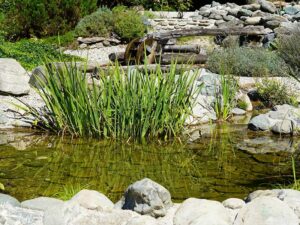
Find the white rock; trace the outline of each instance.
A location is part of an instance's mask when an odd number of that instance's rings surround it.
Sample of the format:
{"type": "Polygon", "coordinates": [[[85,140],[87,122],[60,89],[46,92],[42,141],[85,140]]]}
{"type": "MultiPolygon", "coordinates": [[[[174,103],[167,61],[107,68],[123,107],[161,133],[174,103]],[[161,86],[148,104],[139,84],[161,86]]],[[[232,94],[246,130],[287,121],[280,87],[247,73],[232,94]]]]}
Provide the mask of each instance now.
{"type": "Polygon", "coordinates": [[[299,225],[298,218],[291,208],[285,203],[276,198],[272,197],[260,197],[255,199],[242,208],[239,212],[233,225],[291,225],[299,225]]]}
{"type": "Polygon", "coordinates": [[[205,220],[209,221],[211,225],[212,224],[224,224],[229,225],[231,220],[225,208],[220,202],[193,198],[189,198],[182,203],[176,212],[174,218],[174,225],[183,225],[190,224],[199,225],[205,222],[205,220]]]}
{"type": "Polygon", "coordinates": [[[224,200],[222,203],[225,208],[234,209],[241,209],[245,204],[246,203],[242,200],[237,198],[231,198],[224,200]]]}
{"type": "Polygon", "coordinates": [[[53,198],[45,197],[39,197],[34,199],[28,200],[21,202],[21,207],[35,210],[39,210],[44,211],[51,207],[60,207],[62,206],[64,202],[61,200],[53,198]]]}
{"type": "Polygon", "coordinates": [[[111,210],[114,208],[114,204],[112,203],[110,199],[109,199],[104,195],[103,194],[93,190],[82,190],[79,192],[73,197],[68,202],[77,203],[81,206],[87,209],[107,210],[111,210]]]}
{"type": "Polygon", "coordinates": [[[159,225],[157,221],[153,217],[149,216],[137,216],[139,217],[135,217],[129,220],[126,224],[127,225],[159,225]]]}
{"type": "Polygon", "coordinates": [[[21,95],[28,94],[30,89],[30,87],[28,83],[29,79],[29,75],[28,77],[26,70],[14,59],[6,58],[0,58],[0,92],[11,95],[21,95]]]}

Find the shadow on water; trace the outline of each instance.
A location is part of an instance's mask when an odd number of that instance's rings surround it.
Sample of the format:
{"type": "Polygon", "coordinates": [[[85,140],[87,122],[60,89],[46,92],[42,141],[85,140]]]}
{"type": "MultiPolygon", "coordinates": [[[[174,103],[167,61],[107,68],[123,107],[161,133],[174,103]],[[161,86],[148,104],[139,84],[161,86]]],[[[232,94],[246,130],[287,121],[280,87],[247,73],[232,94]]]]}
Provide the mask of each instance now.
{"type": "Polygon", "coordinates": [[[0,182],[4,184],[8,193],[22,200],[43,195],[50,196],[62,191],[63,187],[67,185],[84,187],[97,190],[105,194],[114,201],[118,200],[129,184],[145,177],[150,178],[166,187],[171,193],[174,201],[181,201],[189,197],[204,198],[222,200],[231,197],[244,197],[250,192],[259,188],[268,188],[292,180],[290,157],[298,152],[298,143],[300,139],[282,138],[271,136],[265,133],[254,133],[247,130],[245,125],[224,125],[211,125],[201,128],[201,134],[191,142],[183,144],[154,144],[143,145],[125,144],[108,141],[60,138],[43,134],[35,134],[28,132],[6,132],[0,133],[0,182]]]}

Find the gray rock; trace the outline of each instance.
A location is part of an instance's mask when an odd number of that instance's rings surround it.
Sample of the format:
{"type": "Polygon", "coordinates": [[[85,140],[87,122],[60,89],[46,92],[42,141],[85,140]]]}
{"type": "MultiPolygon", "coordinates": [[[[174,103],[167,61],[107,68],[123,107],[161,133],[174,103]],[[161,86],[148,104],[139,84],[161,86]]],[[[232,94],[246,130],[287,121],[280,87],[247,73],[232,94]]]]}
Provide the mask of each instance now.
{"type": "Polygon", "coordinates": [[[223,20],[226,21],[230,21],[235,19],[237,18],[231,15],[225,15],[227,16],[223,16],[223,20]]]}
{"type": "Polygon", "coordinates": [[[238,17],[247,16],[248,17],[252,16],[253,12],[250,10],[248,10],[243,8],[239,10],[237,14],[238,17]]]}
{"type": "Polygon", "coordinates": [[[277,10],[276,6],[273,3],[266,0],[259,0],[258,3],[260,4],[262,12],[263,11],[265,11],[271,13],[275,13],[277,10]]]}
{"type": "Polygon", "coordinates": [[[145,215],[149,215],[157,218],[166,215],[167,211],[172,205],[171,196],[168,190],[162,186],[155,182],[147,178],[145,178],[136,182],[129,186],[125,192],[123,197],[117,205],[121,206],[122,209],[127,209],[132,210],[140,214],[145,215]]]}
{"type": "Polygon", "coordinates": [[[260,197],[255,199],[249,203],[240,210],[234,222],[234,225],[291,225],[299,225],[298,218],[291,208],[285,203],[276,198],[272,197],[260,197]]]}
{"type": "Polygon", "coordinates": [[[84,49],[88,47],[88,45],[84,43],[82,44],[80,44],[79,47],[80,49],[84,49]]]}
{"type": "Polygon", "coordinates": [[[222,203],[225,208],[234,209],[241,209],[246,204],[243,200],[236,198],[231,198],[224,200],[222,203]]]}
{"type": "Polygon", "coordinates": [[[238,108],[233,108],[231,112],[233,115],[245,115],[246,113],[246,111],[242,109],[238,108]]]}
{"type": "Polygon", "coordinates": [[[6,58],[0,58],[0,93],[4,93],[5,94],[18,96],[20,95],[24,95],[29,93],[30,87],[28,83],[29,79],[29,75],[28,77],[26,70],[14,59],[6,58]]]}
{"type": "Polygon", "coordinates": [[[276,124],[271,128],[272,132],[279,134],[293,134],[295,130],[296,133],[297,125],[295,122],[295,121],[288,119],[284,119],[284,120],[276,122],[276,124]]]}
{"type": "Polygon", "coordinates": [[[61,200],[53,198],[45,197],[39,197],[34,199],[28,200],[21,202],[21,207],[30,209],[34,210],[38,210],[45,211],[49,208],[54,207],[62,207],[62,206],[64,202],[61,200]]]}
{"type": "Polygon", "coordinates": [[[110,210],[114,208],[114,205],[110,199],[109,199],[104,195],[103,194],[93,190],[86,190],[84,189],[79,192],[69,200],[69,202],[74,203],[76,203],[83,207],[87,209],[93,210],[95,209],[103,211],[104,210],[110,210]]]}
{"type": "Polygon", "coordinates": [[[256,116],[250,120],[249,125],[248,123],[248,128],[255,131],[259,130],[266,131],[264,130],[269,130],[274,126],[277,121],[278,120],[271,119],[268,115],[264,114],[262,114],[257,116],[256,116]]]}
{"type": "Polygon", "coordinates": [[[254,3],[253,4],[247,5],[242,6],[243,8],[248,10],[255,11],[259,10],[260,8],[260,4],[254,3]]]}
{"type": "Polygon", "coordinates": [[[184,225],[188,224],[199,225],[205,224],[209,225],[229,225],[231,220],[225,208],[220,202],[193,198],[189,198],[182,203],[175,214],[174,219],[174,225],[184,225]]]}
{"type": "Polygon", "coordinates": [[[233,8],[229,10],[228,11],[228,15],[231,15],[235,17],[238,17],[238,13],[240,9],[241,8],[233,8]]]}
{"type": "Polygon", "coordinates": [[[299,11],[299,9],[295,7],[291,6],[288,6],[283,9],[286,14],[290,15],[294,15],[298,13],[299,11]]]}
{"type": "Polygon", "coordinates": [[[192,113],[187,119],[185,123],[187,125],[196,125],[205,123],[216,120],[217,119],[216,114],[212,106],[215,98],[211,96],[199,95],[195,101],[195,105],[193,106],[192,113]]]}
{"type": "Polygon", "coordinates": [[[0,205],[7,204],[17,207],[21,206],[20,205],[20,202],[15,198],[9,195],[3,194],[0,193],[0,205]]]}
{"type": "Polygon", "coordinates": [[[271,21],[267,21],[265,24],[265,27],[272,29],[274,29],[280,26],[281,22],[280,21],[272,20],[271,21]]]}

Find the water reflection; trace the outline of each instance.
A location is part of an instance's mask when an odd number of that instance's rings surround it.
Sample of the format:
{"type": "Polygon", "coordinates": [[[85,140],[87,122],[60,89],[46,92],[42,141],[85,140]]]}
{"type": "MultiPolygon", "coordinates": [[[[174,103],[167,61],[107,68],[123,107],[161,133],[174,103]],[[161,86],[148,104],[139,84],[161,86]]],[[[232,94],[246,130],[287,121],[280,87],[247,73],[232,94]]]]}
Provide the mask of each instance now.
{"type": "Polygon", "coordinates": [[[264,133],[255,133],[248,131],[244,125],[225,125],[206,126],[206,129],[202,128],[199,136],[186,144],[171,143],[167,144],[150,144],[146,145],[126,144],[106,141],[60,138],[40,134],[36,135],[29,132],[18,132],[12,133],[6,132],[0,135],[0,182],[5,184],[8,193],[22,199],[26,199],[42,195],[50,196],[61,191],[64,185],[76,185],[101,191],[115,201],[119,199],[126,187],[131,183],[145,177],[149,177],[169,189],[175,201],[180,201],[188,197],[208,198],[222,200],[228,197],[243,197],[249,192],[258,188],[266,188],[278,183],[282,183],[291,174],[290,157],[291,152],[297,152],[298,139],[283,138],[279,139],[264,133]]]}

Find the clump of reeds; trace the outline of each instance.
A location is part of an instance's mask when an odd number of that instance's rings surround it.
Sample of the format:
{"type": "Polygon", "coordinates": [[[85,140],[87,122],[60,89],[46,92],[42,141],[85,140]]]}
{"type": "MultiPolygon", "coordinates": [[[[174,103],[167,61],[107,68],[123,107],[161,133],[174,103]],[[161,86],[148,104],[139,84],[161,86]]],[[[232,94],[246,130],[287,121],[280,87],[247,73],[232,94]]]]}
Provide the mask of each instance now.
{"type": "Polygon", "coordinates": [[[29,111],[36,119],[35,124],[39,127],[56,132],[60,134],[69,134],[75,136],[85,136],[101,138],[109,137],[114,138],[129,138],[138,139],[158,137],[164,139],[179,135],[184,127],[184,123],[191,109],[193,102],[193,97],[198,90],[194,84],[197,73],[192,74],[186,73],[177,74],[176,67],[176,63],[171,64],[169,72],[164,73],[159,63],[155,70],[148,71],[147,65],[142,69],[123,70],[118,64],[114,65],[111,69],[105,72],[101,72],[100,79],[88,84],[87,79],[87,74],[81,71],[77,68],[76,63],[71,63],[61,68],[57,69],[46,64],[46,72],[43,79],[39,79],[39,86],[44,88],[37,90],[44,101],[46,106],[43,112],[29,106],[29,111]]]}

